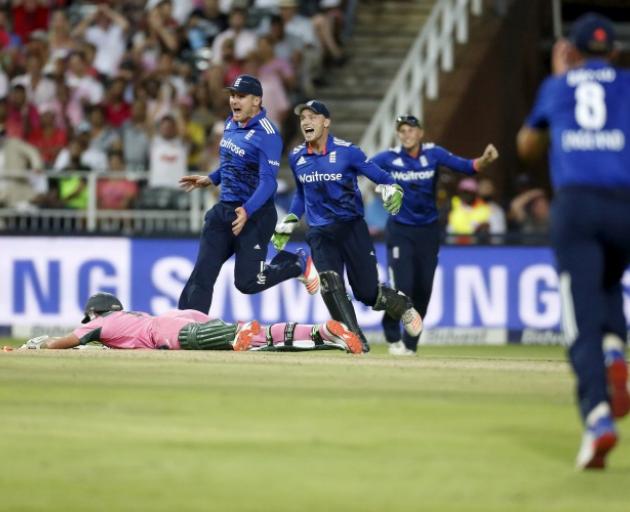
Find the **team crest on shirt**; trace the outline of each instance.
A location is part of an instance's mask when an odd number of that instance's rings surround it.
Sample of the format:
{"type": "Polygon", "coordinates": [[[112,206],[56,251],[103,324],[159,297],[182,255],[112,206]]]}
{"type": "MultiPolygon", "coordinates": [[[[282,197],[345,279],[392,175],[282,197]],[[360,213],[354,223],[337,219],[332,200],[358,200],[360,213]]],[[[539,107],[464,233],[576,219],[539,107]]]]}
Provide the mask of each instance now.
{"type": "Polygon", "coordinates": [[[251,129],[252,130],[249,130],[245,137],[244,136],[245,140],[250,140],[255,133],[255,130],[251,129]]]}
{"type": "Polygon", "coordinates": [[[429,165],[428,162],[427,158],[423,155],[419,158],[421,165],[425,167],[429,165]]]}
{"type": "Polygon", "coordinates": [[[403,158],[398,157],[392,161],[392,165],[399,167],[404,167],[405,165],[402,159],[403,158]]]}
{"type": "Polygon", "coordinates": [[[298,160],[296,164],[296,166],[302,165],[306,164],[306,161],[304,157],[302,155],[298,160]]]}
{"type": "Polygon", "coordinates": [[[329,163],[336,163],[336,151],[332,151],[329,156],[329,163]]]}

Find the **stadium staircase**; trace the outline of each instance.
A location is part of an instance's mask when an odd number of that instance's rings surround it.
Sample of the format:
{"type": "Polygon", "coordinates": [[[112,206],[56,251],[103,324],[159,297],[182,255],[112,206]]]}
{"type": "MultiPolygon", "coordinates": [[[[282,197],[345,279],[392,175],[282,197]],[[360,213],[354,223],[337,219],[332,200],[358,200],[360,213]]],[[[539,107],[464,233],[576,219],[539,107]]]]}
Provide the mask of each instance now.
{"type": "Polygon", "coordinates": [[[325,102],[331,110],[334,122],[333,131],[336,136],[358,143],[375,111],[385,94],[390,83],[404,59],[410,47],[435,4],[435,0],[378,0],[366,2],[361,2],[357,10],[355,29],[351,41],[345,46],[350,58],[346,65],[331,72],[326,78],[326,85],[317,89],[318,98],[325,102]]]}

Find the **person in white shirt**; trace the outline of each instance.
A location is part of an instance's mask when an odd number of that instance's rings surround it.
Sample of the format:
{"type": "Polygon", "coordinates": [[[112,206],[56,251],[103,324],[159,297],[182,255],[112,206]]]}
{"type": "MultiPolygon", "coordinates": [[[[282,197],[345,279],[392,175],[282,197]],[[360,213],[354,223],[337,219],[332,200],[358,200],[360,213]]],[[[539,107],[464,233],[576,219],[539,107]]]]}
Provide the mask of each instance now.
{"type": "Polygon", "coordinates": [[[231,10],[229,18],[229,28],[221,33],[214,39],[212,48],[213,64],[218,65],[222,65],[222,48],[223,44],[226,39],[234,39],[235,51],[235,56],[237,60],[245,60],[251,52],[255,51],[257,43],[257,37],[255,32],[245,28],[246,18],[246,10],[238,7],[231,10]]]}
{"type": "Polygon", "coordinates": [[[43,62],[39,53],[29,53],[26,62],[26,73],[15,77],[11,82],[12,85],[22,85],[26,92],[28,101],[39,108],[43,105],[50,103],[56,99],[56,89],[55,82],[43,75],[43,62]]]}
{"type": "Polygon", "coordinates": [[[128,21],[119,13],[115,11],[105,4],[100,4],[93,13],[82,20],[72,32],[73,37],[82,38],[96,46],[96,54],[94,65],[98,72],[107,76],[112,76],[116,74],[126,46],[126,33],[129,27],[128,21]]]}
{"type": "Polygon", "coordinates": [[[149,187],[164,187],[179,190],[179,180],[186,174],[187,168],[188,149],[182,138],[184,130],[182,117],[167,114],[160,119],[158,133],[152,137],[150,149],[149,182],[149,187]]]}
{"type": "MultiPolygon", "coordinates": [[[[103,99],[104,95],[104,89],[102,84],[94,78],[88,74],[86,59],[85,54],[80,51],[75,51],[70,55],[68,63],[68,71],[66,75],[66,83],[71,91],[71,101],[81,106],[85,103],[92,105],[100,103],[103,99]]],[[[73,123],[77,120],[71,120],[73,123]]]]}

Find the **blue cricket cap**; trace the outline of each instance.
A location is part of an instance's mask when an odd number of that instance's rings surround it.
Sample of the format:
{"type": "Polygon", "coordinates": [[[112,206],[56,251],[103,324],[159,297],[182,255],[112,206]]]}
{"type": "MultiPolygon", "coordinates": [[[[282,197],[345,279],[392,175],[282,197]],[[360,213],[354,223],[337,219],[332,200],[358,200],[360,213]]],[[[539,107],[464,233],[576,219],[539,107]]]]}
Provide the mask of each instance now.
{"type": "Polygon", "coordinates": [[[610,19],[601,15],[593,13],[588,13],[578,18],[572,26],[569,38],[573,45],[582,52],[590,54],[600,54],[604,55],[610,53],[613,48],[615,37],[615,33],[613,25],[610,19]]]}
{"type": "Polygon", "coordinates": [[[244,74],[237,77],[234,81],[232,85],[225,88],[228,90],[239,93],[244,94],[253,94],[251,95],[262,97],[263,93],[262,87],[260,81],[256,77],[249,75],[244,74]]]}
{"type": "Polygon", "coordinates": [[[330,113],[328,109],[325,104],[317,100],[311,100],[305,103],[297,105],[294,109],[294,113],[299,116],[302,112],[302,111],[306,109],[310,110],[316,114],[321,115],[327,118],[330,118],[330,113]]]}

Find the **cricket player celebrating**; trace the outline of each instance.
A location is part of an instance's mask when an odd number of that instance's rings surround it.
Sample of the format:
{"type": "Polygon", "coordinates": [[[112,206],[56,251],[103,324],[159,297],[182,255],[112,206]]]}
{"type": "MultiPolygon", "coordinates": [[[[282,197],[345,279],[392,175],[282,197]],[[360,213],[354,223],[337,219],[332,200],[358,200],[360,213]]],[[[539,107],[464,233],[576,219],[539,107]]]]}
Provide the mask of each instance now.
{"type": "Polygon", "coordinates": [[[288,323],[274,324],[263,329],[257,321],[240,324],[230,324],[217,319],[211,320],[207,315],[195,310],[176,310],[157,316],[142,312],[124,311],[121,301],[112,294],[100,292],[91,296],[86,303],[82,325],[66,336],[54,338],[42,336],[29,340],[20,348],[29,349],[69,349],[95,341],[114,349],[221,350],[243,351],[248,350],[311,350],[335,348],[361,354],[362,344],[358,337],[339,322],[331,320],[319,325],[288,323]]]}
{"type": "Polygon", "coordinates": [[[323,102],[312,100],[295,108],[295,114],[299,116],[305,143],[295,148],[290,155],[289,162],[295,177],[297,188],[289,213],[277,227],[272,242],[277,249],[282,249],[288,242],[291,232],[305,212],[309,228],[307,239],[316,265],[320,271],[322,297],[332,317],[342,322],[361,337],[365,351],[369,350],[368,343],[359,327],[354,309],[346,293],[342,277],[346,267],[350,284],[357,299],[376,310],[384,310],[397,321],[401,320],[410,336],[418,336],[422,328],[422,319],[407,296],[379,283],[375,250],[363,217],[364,213],[362,198],[357,183],[358,174],[362,174],[385,188],[387,199],[383,205],[391,214],[397,214],[402,204],[403,190],[392,177],[373,163],[369,162],[361,149],[330,134],[331,115],[323,102]]]}
{"type": "MultiPolygon", "coordinates": [[[[390,174],[403,187],[405,200],[398,214],[389,218],[386,230],[390,284],[411,297],[415,308],[423,318],[426,314],[431,295],[434,275],[437,266],[440,238],[440,229],[435,194],[439,168],[444,167],[469,175],[482,171],[498,158],[498,152],[491,143],[486,147],[482,156],[471,160],[456,156],[445,149],[432,143],[423,143],[424,129],[418,118],[411,115],[401,115],[396,120],[396,130],[401,145],[374,155],[371,161],[390,174]]],[[[401,338],[400,322],[385,313],[383,320],[383,326],[386,340],[389,344],[389,353],[395,355],[415,355],[420,336],[414,337],[405,332],[401,338]]]]}
{"type": "Polygon", "coordinates": [[[627,415],[630,410],[625,353],[627,326],[624,315],[622,277],[630,262],[630,72],[613,67],[608,61],[613,50],[614,29],[609,19],[595,14],[588,14],[579,18],[572,27],[570,42],[561,39],[554,47],[552,62],[554,74],[541,85],[536,102],[517,139],[518,152],[524,157],[534,157],[545,151],[548,131],[550,141],[550,171],[555,193],[552,210],[551,238],[559,272],[563,331],[569,347],[569,358],[577,379],[578,404],[585,430],[576,463],[578,468],[604,468],[606,456],[619,440],[613,419],[627,415]]]}
{"type": "Polygon", "coordinates": [[[197,261],[179,299],[179,309],[194,309],[205,313],[209,312],[215,283],[223,263],[235,254],[235,287],[243,293],[252,295],[290,278],[297,277],[306,285],[308,293],[315,294],[319,288],[319,279],[311,258],[301,252],[291,258],[283,257],[266,265],[267,247],[277,221],[274,197],[277,186],[276,179],[282,151],[282,141],[278,130],[268,118],[262,104],[263,91],[259,80],[249,75],[240,75],[229,88],[232,114],[226,120],[223,137],[220,143],[220,167],[208,176],[192,175],[181,178],[180,182],[186,190],[221,185],[220,201],[207,213],[201,236],[197,261]]]}

